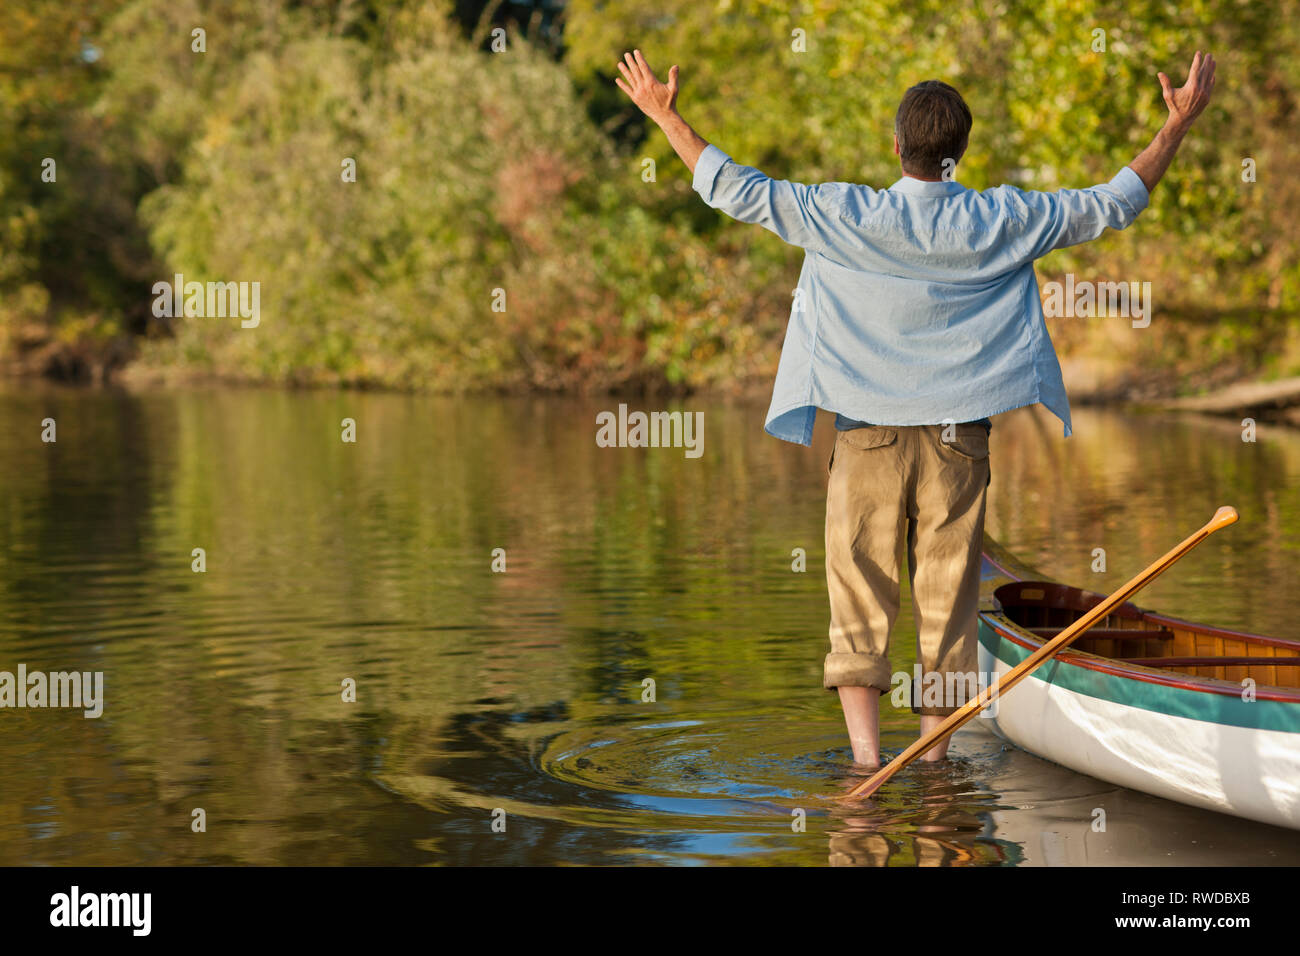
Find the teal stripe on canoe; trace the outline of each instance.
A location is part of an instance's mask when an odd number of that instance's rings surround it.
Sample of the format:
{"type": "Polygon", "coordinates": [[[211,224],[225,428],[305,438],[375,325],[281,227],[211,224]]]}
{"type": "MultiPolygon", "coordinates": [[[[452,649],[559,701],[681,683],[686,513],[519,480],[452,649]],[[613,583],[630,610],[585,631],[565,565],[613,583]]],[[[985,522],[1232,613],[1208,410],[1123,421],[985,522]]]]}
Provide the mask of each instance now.
{"type": "MultiPolygon", "coordinates": [[[[1087,696],[1149,711],[1197,720],[1252,729],[1300,733],[1300,703],[1262,700],[1247,703],[1238,696],[1208,693],[1127,678],[1061,662],[1055,659],[1042,663],[1028,677],[1087,696]]],[[[1015,666],[1030,656],[1032,651],[1002,637],[980,617],[979,642],[993,655],[1010,666],[1015,666]]]]}

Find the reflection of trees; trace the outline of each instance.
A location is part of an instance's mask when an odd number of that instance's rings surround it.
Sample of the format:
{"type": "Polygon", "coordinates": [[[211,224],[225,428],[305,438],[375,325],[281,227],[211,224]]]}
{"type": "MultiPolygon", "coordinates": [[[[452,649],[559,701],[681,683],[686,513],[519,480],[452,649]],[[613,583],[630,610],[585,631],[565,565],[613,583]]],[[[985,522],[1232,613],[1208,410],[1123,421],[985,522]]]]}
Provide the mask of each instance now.
{"type": "Polygon", "coordinates": [[[1163,414],[1137,414],[1076,408],[1074,436],[1062,442],[1058,426],[1036,409],[998,417],[994,430],[992,450],[993,483],[987,521],[987,531],[1047,575],[1098,591],[1114,587],[1221,505],[1234,504],[1242,514],[1241,527],[1208,543],[1194,561],[1146,588],[1140,603],[1196,619],[1265,633],[1294,634],[1293,612],[1261,595],[1285,591],[1294,569],[1300,530],[1300,498],[1294,487],[1300,469],[1300,443],[1292,430],[1261,427],[1256,444],[1241,442],[1241,429],[1231,422],[1163,414]],[[1107,573],[1095,575],[1090,569],[1093,548],[1106,549],[1107,573]]]}

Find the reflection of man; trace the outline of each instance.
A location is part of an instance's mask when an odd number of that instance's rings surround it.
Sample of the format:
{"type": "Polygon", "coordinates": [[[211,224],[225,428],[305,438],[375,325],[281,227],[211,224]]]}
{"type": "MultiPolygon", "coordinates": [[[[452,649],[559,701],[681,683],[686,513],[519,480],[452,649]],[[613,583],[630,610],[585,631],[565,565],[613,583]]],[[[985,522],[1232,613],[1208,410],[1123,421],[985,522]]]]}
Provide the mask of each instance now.
{"type": "Polygon", "coordinates": [[[887,836],[867,829],[845,829],[831,832],[829,840],[828,866],[883,867],[892,863],[924,867],[946,867],[1005,862],[1008,855],[1001,841],[984,840],[978,830],[960,830],[949,827],[919,827],[917,833],[887,836]],[[932,830],[944,835],[927,836],[924,830],[932,830]]]}
{"type": "MultiPolygon", "coordinates": [[[[1150,145],[1107,183],[1078,191],[1034,192],[1005,185],[976,193],[953,180],[952,172],[966,148],[973,118],[954,88],[933,79],[906,90],[895,120],[894,145],[904,175],[885,191],[847,183],[809,185],[775,180],[737,163],[698,136],[676,111],[678,67],[661,83],[636,50],[624,57],[616,83],[662,130],[694,176],[694,187],[708,204],[744,222],[758,223],[806,252],[765,427],[774,436],[807,446],[818,407],[836,413],[837,438],[828,483],[826,534],[831,649],[824,664],[824,687],[838,689],[856,761],[870,768],[879,765],[879,693],[890,689],[889,634],[899,609],[901,550],[907,550],[922,669],[927,673],[966,675],[975,673],[976,613],[988,462],[989,416],[1039,401],[1059,417],[1070,435],[1069,405],[1044,321],[1032,262],[1052,250],[1096,239],[1107,228],[1124,229],[1138,216],[1214,87],[1214,59],[1196,52],[1186,84],[1177,90],[1159,73],[1169,117],[1150,145]]],[[[943,701],[941,706],[919,707],[924,735],[963,702],[943,701]]],[[[946,739],[923,758],[937,761],[946,755],[946,739]]]]}

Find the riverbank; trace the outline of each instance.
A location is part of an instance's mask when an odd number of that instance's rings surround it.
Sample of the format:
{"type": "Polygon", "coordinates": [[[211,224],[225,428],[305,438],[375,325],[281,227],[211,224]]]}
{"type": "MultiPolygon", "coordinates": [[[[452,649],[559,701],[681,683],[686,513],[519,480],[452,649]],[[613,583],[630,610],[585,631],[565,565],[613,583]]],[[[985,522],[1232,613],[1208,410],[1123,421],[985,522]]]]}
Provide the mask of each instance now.
{"type": "Polygon", "coordinates": [[[1177,399],[1164,403],[1164,407],[1174,410],[1202,412],[1207,414],[1250,417],[1259,420],[1276,420],[1300,426],[1300,376],[1270,382],[1243,382],[1200,396],[1177,399]]]}
{"type": "MultiPolygon", "coordinates": [[[[1129,405],[1226,417],[1249,417],[1259,421],[1300,426],[1300,375],[1265,381],[1249,374],[1236,379],[1203,382],[1195,395],[1184,394],[1197,383],[1178,375],[1150,376],[1133,371],[1106,376],[1084,362],[1062,358],[1063,376],[1073,406],[1105,408],[1129,405]]],[[[63,377],[39,374],[11,365],[0,369],[0,380],[74,386],[117,386],[132,392],[163,388],[206,386],[263,389],[364,391],[399,394],[476,394],[502,396],[544,395],[553,397],[607,395],[614,398],[634,396],[667,399],[694,397],[723,397],[759,401],[770,395],[771,379],[754,377],[726,386],[693,387],[662,382],[641,382],[637,388],[538,390],[521,387],[482,387],[451,390],[342,385],[306,381],[287,384],[246,377],[200,373],[192,369],[167,367],[140,363],[121,366],[109,375],[99,366],[90,374],[63,377]]]]}

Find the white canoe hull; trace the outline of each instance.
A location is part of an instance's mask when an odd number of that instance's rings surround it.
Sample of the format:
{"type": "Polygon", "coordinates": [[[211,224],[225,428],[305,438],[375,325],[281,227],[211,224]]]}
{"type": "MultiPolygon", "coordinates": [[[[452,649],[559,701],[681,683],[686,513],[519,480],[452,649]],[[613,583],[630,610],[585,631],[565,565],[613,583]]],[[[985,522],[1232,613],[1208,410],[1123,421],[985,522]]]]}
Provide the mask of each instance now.
{"type": "MultiPolygon", "coordinates": [[[[1189,805],[1288,828],[1300,829],[1300,733],[1240,726],[1160,712],[1080,693],[1032,674],[997,702],[996,716],[982,721],[1012,744],[1035,755],[1097,779],[1189,805]]],[[[981,672],[1002,675],[1013,666],[997,657],[981,642],[979,648],[981,672]]],[[[1042,667],[1049,675],[1071,665],[1060,662],[1042,667]]]]}

